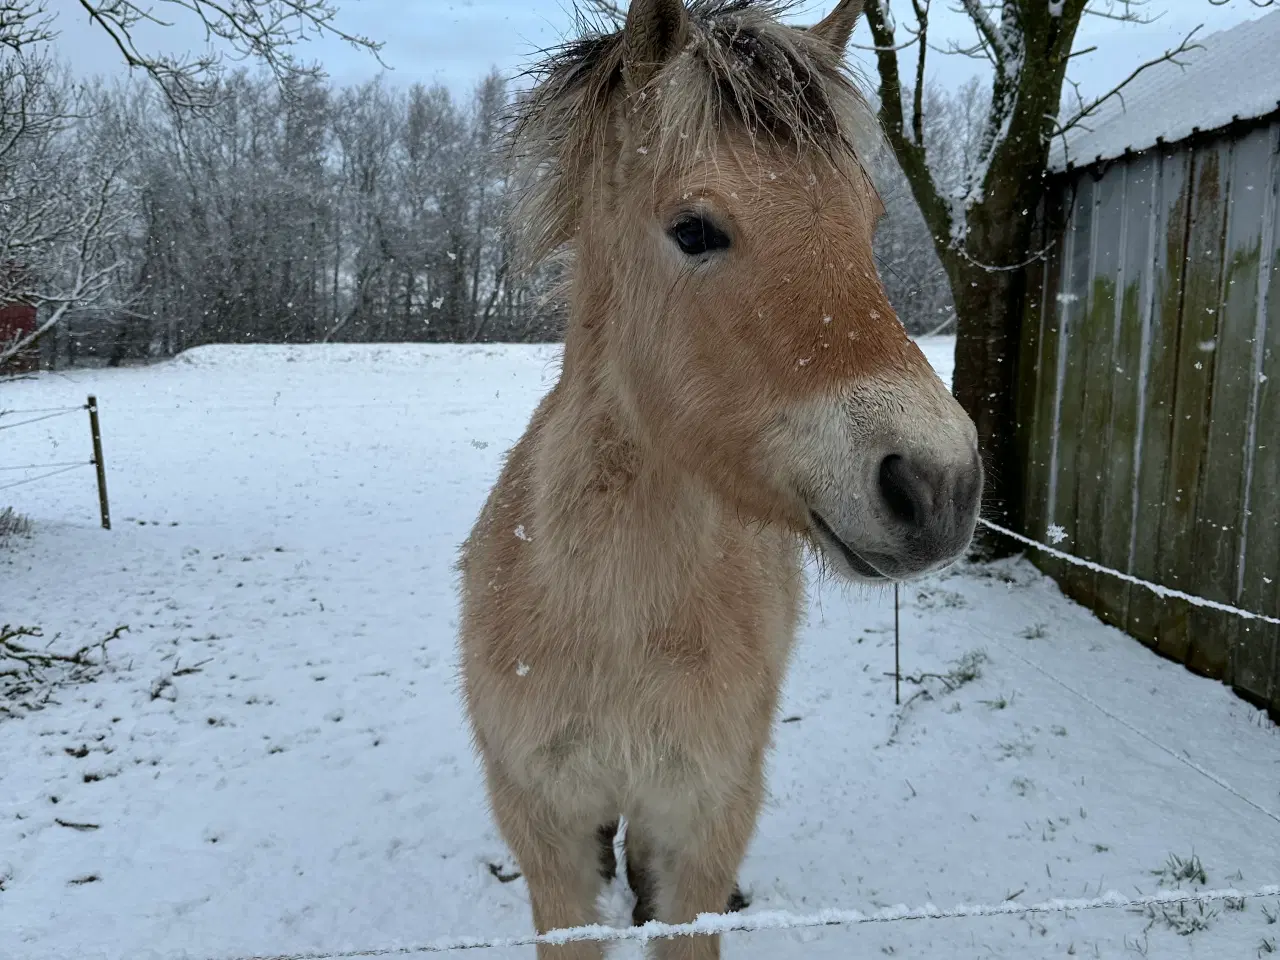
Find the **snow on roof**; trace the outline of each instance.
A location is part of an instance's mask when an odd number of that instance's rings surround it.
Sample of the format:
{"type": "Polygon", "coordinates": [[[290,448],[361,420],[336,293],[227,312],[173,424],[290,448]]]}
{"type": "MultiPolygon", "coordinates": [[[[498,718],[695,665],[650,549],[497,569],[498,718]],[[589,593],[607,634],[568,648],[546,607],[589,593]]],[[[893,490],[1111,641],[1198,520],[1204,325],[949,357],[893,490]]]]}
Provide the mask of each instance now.
{"type": "Polygon", "coordinates": [[[1202,47],[1179,57],[1184,66],[1165,61],[1144,71],[1117,96],[1105,102],[1095,114],[1083,121],[1063,138],[1055,138],[1051,148],[1049,169],[1059,171],[1149,148],[1159,140],[1172,144],[1194,133],[1220,128],[1234,121],[1263,117],[1280,109],[1280,10],[1200,39],[1202,47]]]}

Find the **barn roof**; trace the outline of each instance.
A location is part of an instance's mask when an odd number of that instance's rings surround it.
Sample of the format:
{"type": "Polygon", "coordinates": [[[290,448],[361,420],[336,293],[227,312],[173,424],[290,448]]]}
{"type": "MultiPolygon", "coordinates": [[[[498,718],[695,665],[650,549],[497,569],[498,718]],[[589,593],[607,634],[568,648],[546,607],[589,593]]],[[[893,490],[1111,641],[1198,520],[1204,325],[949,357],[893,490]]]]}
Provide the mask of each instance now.
{"type": "Polygon", "coordinates": [[[1198,40],[1202,47],[1179,57],[1184,66],[1165,61],[1143,72],[1117,96],[1104,103],[1095,114],[1052,143],[1049,169],[1060,171],[1150,148],[1160,140],[1171,144],[1199,131],[1209,131],[1226,126],[1235,121],[1259,118],[1280,110],[1280,10],[1198,40]]]}

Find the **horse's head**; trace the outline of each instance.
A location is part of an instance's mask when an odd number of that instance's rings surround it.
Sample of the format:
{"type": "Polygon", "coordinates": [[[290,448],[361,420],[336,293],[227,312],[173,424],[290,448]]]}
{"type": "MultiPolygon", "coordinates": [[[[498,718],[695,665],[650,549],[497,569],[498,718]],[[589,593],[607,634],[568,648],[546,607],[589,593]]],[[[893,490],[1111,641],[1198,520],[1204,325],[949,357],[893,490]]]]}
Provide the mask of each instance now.
{"type": "Polygon", "coordinates": [[[585,40],[550,72],[523,117],[526,138],[536,116],[548,144],[543,156],[557,165],[541,189],[541,243],[573,242],[578,296],[597,299],[603,367],[618,384],[632,424],[666,460],[698,478],[747,517],[786,524],[814,541],[837,571],[856,581],[909,577],[950,563],[967,547],[974,530],[983,482],[974,425],[906,334],[888,301],[873,259],[873,232],[884,209],[856,149],[875,124],[842,63],[861,4],[845,0],[820,24],[804,31],[781,24],[771,6],[747,0],[633,0],[622,31],[585,40]]]}

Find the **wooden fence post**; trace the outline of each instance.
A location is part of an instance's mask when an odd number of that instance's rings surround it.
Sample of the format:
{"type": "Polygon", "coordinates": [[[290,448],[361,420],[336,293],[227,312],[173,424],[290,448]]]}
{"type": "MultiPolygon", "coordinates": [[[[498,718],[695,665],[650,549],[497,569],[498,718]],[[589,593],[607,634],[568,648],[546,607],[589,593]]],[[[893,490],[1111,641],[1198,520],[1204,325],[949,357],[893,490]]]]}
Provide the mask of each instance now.
{"type": "Polygon", "coordinates": [[[93,448],[93,460],[96,470],[102,528],[110,530],[110,517],[100,430],[97,401],[95,396],[89,395],[87,400],[93,448]]]}

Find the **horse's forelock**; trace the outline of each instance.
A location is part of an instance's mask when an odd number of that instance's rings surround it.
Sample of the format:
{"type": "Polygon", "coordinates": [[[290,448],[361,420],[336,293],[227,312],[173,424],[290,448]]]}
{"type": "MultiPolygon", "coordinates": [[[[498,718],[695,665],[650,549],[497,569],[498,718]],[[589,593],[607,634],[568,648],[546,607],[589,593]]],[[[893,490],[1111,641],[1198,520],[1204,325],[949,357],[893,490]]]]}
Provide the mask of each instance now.
{"type": "MultiPolygon", "coordinates": [[[[858,145],[876,132],[875,120],[853,74],[831,46],[803,30],[780,23],[780,17],[796,0],[696,0],[689,6],[689,42],[642,93],[652,106],[634,115],[647,118],[655,142],[648,146],[670,169],[680,169],[732,131],[750,140],[817,152],[843,165],[857,162],[858,145]]],[[[623,31],[580,17],[580,36],[549,52],[529,73],[536,83],[516,101],[509,146],[521,195],[515,221],[527,263],[536,264],[571,238],[581,214],[581,196],[604,159],[618,98],[625,96],[623,31]]]]}

